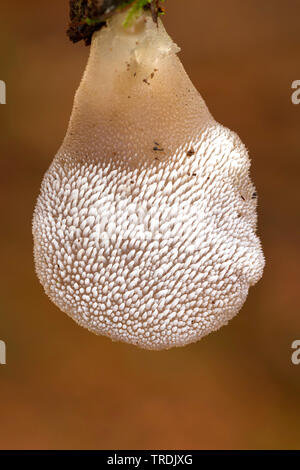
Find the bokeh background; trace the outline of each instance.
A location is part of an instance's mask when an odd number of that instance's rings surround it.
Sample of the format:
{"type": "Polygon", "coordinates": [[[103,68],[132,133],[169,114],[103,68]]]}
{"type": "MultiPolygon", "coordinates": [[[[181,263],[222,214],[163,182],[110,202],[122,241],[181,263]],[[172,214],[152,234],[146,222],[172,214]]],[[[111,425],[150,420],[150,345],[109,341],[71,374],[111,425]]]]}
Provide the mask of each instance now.
{"type": "Polygon", "coordinates": [[[1,226],[0,339],[7,342],[7,365],[0,366],[0,449],[150,449],[220,449],[300,448],[300,367],[291,363],[291,342],[300,337],[299,266],[299,213],[300,107],[291,103],[291,82],[300,78],[300,0],[218,0],[167,0],[165,22],[169,33],[182,49],[180,57],[193,82],[203,96],[216,119],[237,132],[248,147],[252,157],[252,173],[259,195],[259,230],[267,262],[263,279],[250,291],[248,299],[240,314],[225,328],[188,347],[162,352],[150,352],[95,336],[77,325],[48,300],[34,273],[32,253],[31,218],[42,177],[62,141],[66,129],[74,95],[86,63],[89,50],[82,44],[72,45],[65,35],[68,13],[68,0],[37,1],[28,0],[21,2],[1,1],[0,34],[0,78],[7,83],[7,104],[0,106],[0,146],[1,156],[0,185],[1,226]]]}

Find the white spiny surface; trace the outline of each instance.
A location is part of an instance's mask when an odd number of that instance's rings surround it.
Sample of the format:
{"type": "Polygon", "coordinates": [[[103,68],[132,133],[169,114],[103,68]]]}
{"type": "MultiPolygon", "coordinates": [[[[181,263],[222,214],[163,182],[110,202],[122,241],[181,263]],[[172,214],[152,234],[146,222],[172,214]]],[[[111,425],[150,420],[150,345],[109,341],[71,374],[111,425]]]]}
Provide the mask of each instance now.
{"type": "Polygon", "coordinates": [[[264,259],[256,231],[256,193],[248,174],[250,165],[247,151],[236,134],[223,127],[213,119],[199,93],[195,90],[176,55],[178,50],[165,31],[160,20],[158,29],[147,14],[132,29],[125,31],[121,25],[123,17],[120,13],[110,21],[109,26],[94,34],[88,66],[76,95],[68,131],[62,146],[44,177],[33,220],[34,249],[37,274],[46,292],[56,305],[83,326],[94,332],[150,349],[164,349],[193,342],[224,325],[239,311],[245,300],[250,286],[256,283],[262,275],[264,259]]]}

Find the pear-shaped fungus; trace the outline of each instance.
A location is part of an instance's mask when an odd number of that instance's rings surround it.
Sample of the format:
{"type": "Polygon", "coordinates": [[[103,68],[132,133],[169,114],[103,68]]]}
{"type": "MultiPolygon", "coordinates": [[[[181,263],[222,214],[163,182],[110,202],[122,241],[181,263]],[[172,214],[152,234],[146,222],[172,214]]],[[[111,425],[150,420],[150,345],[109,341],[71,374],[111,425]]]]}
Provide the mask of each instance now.
{"type": "Polygon", "coordinates": [[[147,12],[130,28],[123,28],[124,13],[118,13],[109,20],[107,26],[94,34],[88,64],[76,95],[67,134],[61,147],[44,177],[33,220],[34,251],[37,274],[47,294],[55,304],[77,322],[95,333],[150,349],[165,349],[193,342],[226,324],[242,307],[250,286],[256,283],[262,275],[264,260],[259,240],[256,235],[256,191],[249,177],[249,160],[246,148],[236,134],[216,122],[209,112],[204,101],[192,84],[176,54],[179,50],[166,32],[160,20],[155,24],[147,12]]]}

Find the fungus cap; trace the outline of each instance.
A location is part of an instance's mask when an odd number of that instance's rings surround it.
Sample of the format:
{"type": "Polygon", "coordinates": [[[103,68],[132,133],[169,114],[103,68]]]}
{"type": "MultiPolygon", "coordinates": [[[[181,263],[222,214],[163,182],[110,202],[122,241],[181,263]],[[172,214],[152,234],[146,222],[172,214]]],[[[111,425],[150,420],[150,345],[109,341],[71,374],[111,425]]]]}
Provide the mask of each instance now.
{"type": "Polygon", "coordinates": [[[119,13],[109,21],[107,27],[94,34],[88,64],[76,95],[67,134],[61,147],[44,177],[33,218],[34,249],[36,272],[47,294],[55,304],[77,322],[95,333],[150,349],[165,349],[193,342],[226,324],[242,307],[250,286],[256,283],[262,275],[264,259],[256,230],[256,191],[249,177],[249,159],[247,151],[237,135],[214,120],[201,97],[190,81],[176,54],[179,50],[167,34],[160,20],[157,27],[146,12],[132,28],[125,30],[122,26],[123,16],[119,13]]]}

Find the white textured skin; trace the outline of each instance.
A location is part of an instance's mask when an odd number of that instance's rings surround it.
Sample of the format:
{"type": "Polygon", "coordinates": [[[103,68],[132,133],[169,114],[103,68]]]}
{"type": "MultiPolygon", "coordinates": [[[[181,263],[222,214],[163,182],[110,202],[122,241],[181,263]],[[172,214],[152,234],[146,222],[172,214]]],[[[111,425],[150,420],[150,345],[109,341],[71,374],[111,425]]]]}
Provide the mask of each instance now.
{"type": "Polygon", "coordinates": [[[116,15],[107,27],[94,35],[89,61],[82,81],[76,94],[73,111],[65,140],[44,178],[34,214],[33,227],[36,272],[47,294],[57,306],[81,325],[96,333],[150,349],[165,349],[193,342],[226,324],[239,311],[247,296],[248,288],[260,279],[264,265],[264,258],[256,232],[256,205],[255,190],[248,175],[250,163],[246,149],[237,135],[219,124],[212,118],[203,100],[190,81],[176,55],[178,50],[165,31],[160,20],[158,30],[148,15],[144,17],[128,32],[121,27],[122,15],[116,15]]]}

